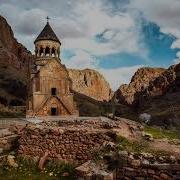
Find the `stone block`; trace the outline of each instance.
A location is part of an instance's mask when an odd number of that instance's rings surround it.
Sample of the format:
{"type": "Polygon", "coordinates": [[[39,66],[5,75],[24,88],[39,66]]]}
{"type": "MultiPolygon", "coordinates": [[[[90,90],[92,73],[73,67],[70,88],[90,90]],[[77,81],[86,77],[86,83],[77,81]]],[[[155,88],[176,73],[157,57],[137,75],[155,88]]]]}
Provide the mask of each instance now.
{"type": "Polygon", "coordinates": [[[156,171],[152,169],[148,169],[148,174],[153,174],[151,175],[157,174],[154,172],[156,171]]]}
{"type": "Polygon", "coordinates": [[[0,154],[4,153],[3,152],[3,148],[0,148],[0,154]]]}
{"type": "Polygon", "coordinates": [[[173,180],[173,177],[165,173],[161,173],[160,176],[161,179],[164,180],[173,180]]]}
{"type": "Polygon", "coordinates": [[[136,170],[133,168],[132,168],[127,167],[123,169],[125,169],[125,175],[129,177],[135,177],[137,174],[136,170]]]}

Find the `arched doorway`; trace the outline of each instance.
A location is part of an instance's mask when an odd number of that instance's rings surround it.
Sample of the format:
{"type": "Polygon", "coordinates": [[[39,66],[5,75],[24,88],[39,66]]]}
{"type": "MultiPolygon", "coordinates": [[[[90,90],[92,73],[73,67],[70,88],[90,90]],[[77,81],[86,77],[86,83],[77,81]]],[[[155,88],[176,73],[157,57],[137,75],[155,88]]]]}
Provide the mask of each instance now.
{"type": "Polygon", "coordinates": [[[51,116],[57,116],[58,114],[58,108],[57,104],[53,104],[55,103],[51,104],[50,111],[51,116]]]}
{"type": "Polygon", "coordinates": [[[56,116],[57,114],[57,108],[51,107],[51,114],[52,116],[56,116]]]}

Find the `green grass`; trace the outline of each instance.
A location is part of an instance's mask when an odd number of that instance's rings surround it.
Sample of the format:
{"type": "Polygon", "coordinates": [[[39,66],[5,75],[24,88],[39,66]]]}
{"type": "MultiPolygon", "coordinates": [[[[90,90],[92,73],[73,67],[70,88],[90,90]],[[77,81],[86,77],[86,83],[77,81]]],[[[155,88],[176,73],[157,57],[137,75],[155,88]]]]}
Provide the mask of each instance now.
{"type": "Polygon", "coordinates": [[[153,138],[157,139],[161,139],[166,138],[170,140],[175,139],[180,139],[180,132],[176,131],[168,130],[160,129],[148,126],[145,126],[144,131],[147,133],[152,134],[153,138]]]}
{"type": "Polygon", "coordinates": [[[74,166],[70,164],[68,164],[61,162],[54,163],[56,162],[47,162],[43,171],[41,171],[39,170],[37,164],[32,160],[23,158],[19,158],[16,160],[19,166],[17,167],[19,168],[14,168],[10,167],[7,165],[6,164],[0,168],[0,179],[11,180],[25,180],[23,179],[30,180],[60,180],[58,179],[65,180],[73,180],[75,175],[74,166]],[[62,176],[65,172],[69,174],[68,176],[62,176]]]}
{"type": "Polygon", "coordinates": [[[161,156],[168,155],[171,154],[163,150],[156,150],[151,148],[149,144],[149,142],[142,140],[140,142],[130,141],[124,137],[120,136],[118,136],[117,147],[118,150],[126,150],[128,152],[132,152],[136,154],[141,154],[139,153],[145,152],[150,153],[156,156],[161,156]]]}
{"type": "Polygon", "coordinates": [[[139,153],[144,152],[147,148],[148,150],[148,142],[144,141],[143,140],[139,142],[131,141],[130,141],[124,137],[120,136],[118,136],[117,141],[117,148],[120,150],[125,150],[129,152],[134,152],[139,153]]]}

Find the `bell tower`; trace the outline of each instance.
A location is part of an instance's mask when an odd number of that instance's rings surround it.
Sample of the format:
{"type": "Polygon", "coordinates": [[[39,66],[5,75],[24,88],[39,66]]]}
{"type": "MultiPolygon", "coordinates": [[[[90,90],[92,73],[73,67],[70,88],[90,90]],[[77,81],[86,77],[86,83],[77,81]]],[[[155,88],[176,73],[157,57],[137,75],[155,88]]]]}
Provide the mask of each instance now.
{"type": "Polygon", "coordinates": [[[35,40],[34,42],[35,46],[35,52],[36,60],[35,64],[38,65],[44,65],[44,64],[48,59],[57,58],[60,60],[60,51],[61,43],[60,41],[51,27],[49,23],[49,17],[47,17],[47,22],[44,28],[35,40]]]}
{"type": "Polygon", "coordinates": [[[51,27],[49,23],[49,19],[47,16],[47,22],[44,28],[35,40],[34,42],[35,46],[35,63],[32,68],[31,73],[29,77],[28,92],[27,105],[27,109],[26,113],[27,117],[42,116],[78,116],[79,113],[76,104],[74,100],[74,95],[72,91],[71,92],[72,86],[72,82],[69,76],[68,70],[67,70],[65,65],[61,64],[60,55],[60,51],[61,43],[60,41],[51,27]]]}

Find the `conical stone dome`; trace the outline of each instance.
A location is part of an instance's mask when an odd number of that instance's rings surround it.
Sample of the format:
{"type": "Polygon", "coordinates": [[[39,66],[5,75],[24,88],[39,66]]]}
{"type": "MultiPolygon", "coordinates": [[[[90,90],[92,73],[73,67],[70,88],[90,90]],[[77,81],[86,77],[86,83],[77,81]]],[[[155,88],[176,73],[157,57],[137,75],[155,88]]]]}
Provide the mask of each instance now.
{"type": "Polygon", "coordinates": [[[35,44],[37,41],[44,40],[50,40],[55,41],[61,44],[58,38],[53,30],[50,25],[48,21],[46,25],[44,28],[38,36],[34,42],[35,44]]]}

